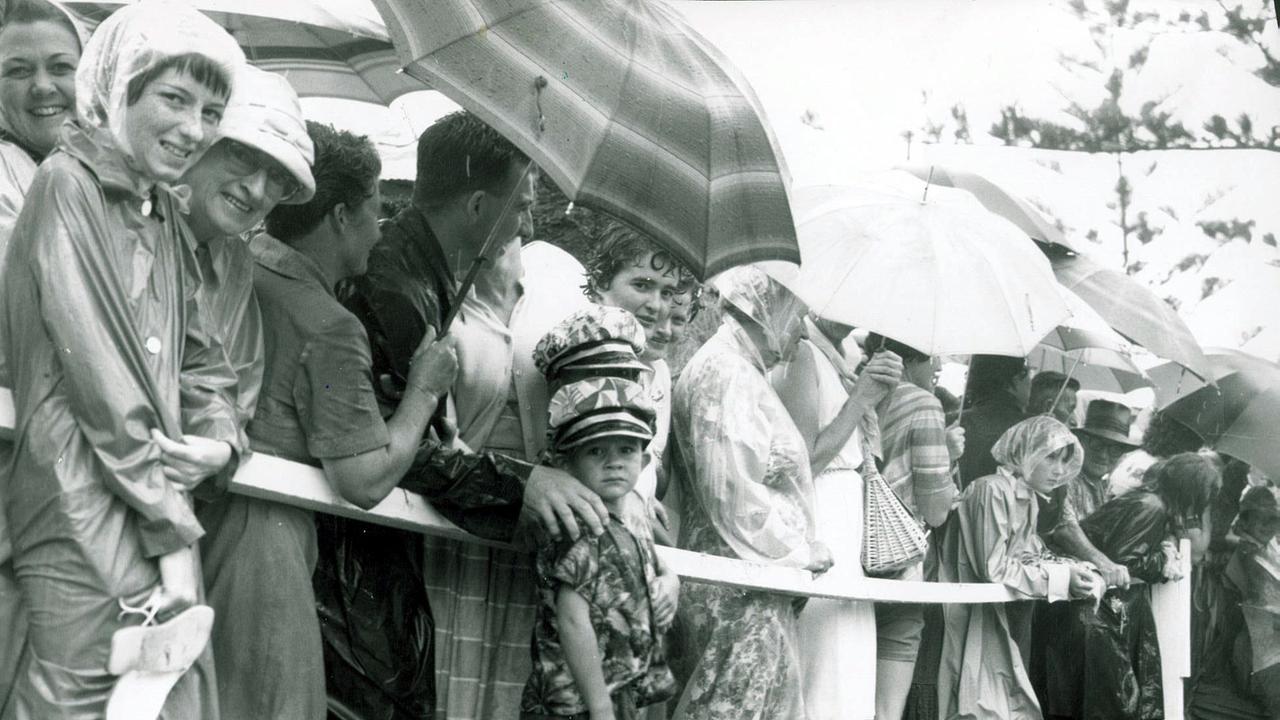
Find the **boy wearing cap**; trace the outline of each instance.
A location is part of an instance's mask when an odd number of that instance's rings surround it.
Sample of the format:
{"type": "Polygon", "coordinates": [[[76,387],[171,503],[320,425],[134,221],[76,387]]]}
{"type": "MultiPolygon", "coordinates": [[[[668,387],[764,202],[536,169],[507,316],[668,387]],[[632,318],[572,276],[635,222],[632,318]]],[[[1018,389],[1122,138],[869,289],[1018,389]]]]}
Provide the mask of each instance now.
{"type": "Polygon", "coordinates": [[[660,657],[660,638],[674,615],[674,606],[660,608],[651,598],[650,585],[659,575],[659,564],[652,540],[634,535],[621,520],[624,499],[633,489],[648,458],[645,448],[653,436],[653,409],[643,385],[620,377],[595,377],[567,383],[554,394],[549,411],[554,463],[600,497],[610,512],[604,533],[597,537],[584,535],[575,541],[563,540],[541,546],[535,556],[540,598],[533,638],[533,669],[523,694],[521,719],[577,718],[583,720],[624,720],[638,717],[637,708],[668,697],[675,682],[660,657]]]}

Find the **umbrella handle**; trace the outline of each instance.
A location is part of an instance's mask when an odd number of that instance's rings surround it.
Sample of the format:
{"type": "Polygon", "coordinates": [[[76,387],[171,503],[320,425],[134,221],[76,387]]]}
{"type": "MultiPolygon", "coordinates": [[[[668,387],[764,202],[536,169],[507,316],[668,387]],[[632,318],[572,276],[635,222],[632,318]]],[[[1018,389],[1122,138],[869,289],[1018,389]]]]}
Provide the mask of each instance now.
{"type": "Polygon", "coordinates": [[[469,292],[484,265],[491,262],[489,256],[493,251],[498,242],[497,230],[508,216],[526,179],[532,171],[533,162],[530,158],[526,163],[519,178],[507,198],[502,211],[491,226],[484,244],[479,255],[474,259],[456,293],[450,307],[441,325],[439,336],[446,335],[461,309],[463,300],[469,292]]]}

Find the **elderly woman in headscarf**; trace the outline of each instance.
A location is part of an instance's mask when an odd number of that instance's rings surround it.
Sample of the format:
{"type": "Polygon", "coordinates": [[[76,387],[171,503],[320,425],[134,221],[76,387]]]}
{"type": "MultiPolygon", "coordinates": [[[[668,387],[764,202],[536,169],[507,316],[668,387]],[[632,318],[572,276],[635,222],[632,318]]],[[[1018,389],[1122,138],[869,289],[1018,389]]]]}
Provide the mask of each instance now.
{"type": "MultiPolygon", "coordinates": [[[[38,168],[9,242],[0,311],[0,342],[6,350],[15,403],[15,453],[4,493],[18,587],[29,612],[29,654],[12,699],[17,718],[101,718],[116,679],[106,670],[114,632],[140,623],[140,616],[121,609],[142,607],[144,618],[179,610],[197,601],[199,584],[194,544],[203,532],[182,487],[221,469],[236,450],[234,378],[221,348],[203,331],[195,305],[198,272],[179,215],[184,193],[172,186],[209,146],[243,55],[233,40],[208,19],[184,5],[144,0],[109,17],[86,46],[76,76],[78,123],[62,125],[55,152],[38,168]],[[174,449],[162,450],[155,435],[164,434],[174,449]]],[[[208,655],[176,685],[165,708],[170,717],[200,717],[213,703],[208,655]]]]}
{"type": "Polygon", "coordinates": [[[998,465],[995,473],[976,479],[963,491],[955,516],[947,523],[940,553],[939,580],[943,582],[982,582],[1003,584],[1022,600],[1001,604],[960,604],[944,606],[945,629],[938,683],[939,717],[948,720],[959,718],[982,720],[1040,720],[1042,713],[1026,670],[1025,649],[1018,644],[1029,635],[1032,600],[1045,599],[1052,601],[1090,596],[1098,579],[1088,567],[1051,558],[1037,535],[1038,496],[1044,497],[1080,472],[1084,450],[1066,425],[1044,414],[1024,420],[1010,427],[996,442],[991,452],[998,465]]]}
{"type": "MultiPolygon", "coordinates": [[[[684,549],[823,572],[832,565],[830,550],[815,540],[814,491],[806,443],[766,377],[768,370],[791,356],[803,336],[806,305],[759,266],[745,266],[726,272],[717,279],[725,315],[720,329],[687,363],[675,388],[669,454],[671,477],[679,485],[684,504],[679,544],[684,549]]],[[[805,717],[797,643],[797,605],[787,596],[697,583],[684,584],[679,605],[686,634],[679,665],[672,663],[685,686],[672,717],[711,720],[760,720],[805,717]]]]}

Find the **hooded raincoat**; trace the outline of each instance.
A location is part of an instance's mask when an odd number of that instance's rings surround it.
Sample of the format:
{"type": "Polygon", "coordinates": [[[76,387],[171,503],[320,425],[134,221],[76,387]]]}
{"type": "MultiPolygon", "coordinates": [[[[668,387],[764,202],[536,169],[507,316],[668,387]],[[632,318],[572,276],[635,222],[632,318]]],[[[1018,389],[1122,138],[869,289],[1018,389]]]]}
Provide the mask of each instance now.
{"type": "MultiPolygon", "coordinates": [[[[163,476],[159,450],[148,434],[154,427],[172,438],[191,433],[235,444],[234,378],[221,347],[204,331],[195,308],[198,272],[178,217],[182,194],[137,173],[119,140],[127,81],[169,55],[198,51],[228,70],[242,59],[237,46],[214,23],[188,8],[144,1],[106,21],[85,50],[77,77],[80,125],[66,125],[57,151],[39,167],[10,241],[0,303],[0,332],[15,393],[15,450],[3,488],[16,578],[29,614],[30,654],[5,718],[100,718],[115,681],[106,668],[112,633],[137,620],[119,618],[118,600],[141,605],[159,582],[157,557],[191,545],[202,533],[186,496],[163,476]]],[[[217,709],[212,697],[212,664],[207,653],[170,693],[164,717],[201,717],[217,709]]]]}
{"type": "MultiPolygon", "coordinates": [[[[1069,565],[1050,559],[1036,532],[1038,509],[1035,493],[1024,479],[1051,454],[1066,446],[1074,447],[1069,465],[1055,479],[1060,485],[1079,471],[1083,453],[1070,429],[1049,416],[1036,416],[1012,426],[996,443],[991,452],[999,465],[997,473],[974,480],[962,493],[960,506],[945,526],[939,566],[940,582],[999,582],[1027,600],[1038,599],[1061,600],[1067,597],[1070,578],[1069,565]]],[[[939,717],[945,720],[1039,720],[1042,715],[1016,640],[1030,628],[1029,602],[1000,604],[946,605],[943,611],[945,627],[938,683],[939,717]]]]}
{"type": "MultiPolygon", "coordinates": [[[[765,375],[799,339],[806,308],[802,301],[754,266],[727,271],[718,282],[725,302],[735,308],[741,321],[728,313],[718,331],[688,362],[675,389],[668,455],[673,481],[679,484],[683,503],[679,547],[723,556],[797,567],[809,565],[814,534],[814,492],[805,442],[765,375]],[[743,325],[754,325],[766,347],[758,347],[743,325]]],[[[670,664],[684,686],[673,718],[734,719],[804,718],[797,639],[797,611],[790,597],[697,583],[683,584],[679,607],[684,634],[670,664]]]]}

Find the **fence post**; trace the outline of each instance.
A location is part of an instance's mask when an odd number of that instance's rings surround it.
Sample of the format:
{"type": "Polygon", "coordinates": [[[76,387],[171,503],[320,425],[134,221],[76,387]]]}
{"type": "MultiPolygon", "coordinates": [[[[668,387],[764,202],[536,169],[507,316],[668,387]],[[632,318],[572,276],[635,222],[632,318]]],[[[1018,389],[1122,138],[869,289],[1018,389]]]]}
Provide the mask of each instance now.
{"type": "Polygon", "coordinates": [[[1179,548],[1182,560],[1182,578],[1174,582],[1152,584],[1151,589],[1151,602],[1161,654],[1162,675],[1165,716],[1166,720],[1184,720],[1184,678],[1190,677],[1191,667],[1191,561],[1190,542],[1183,538],[1179,548]]]}

